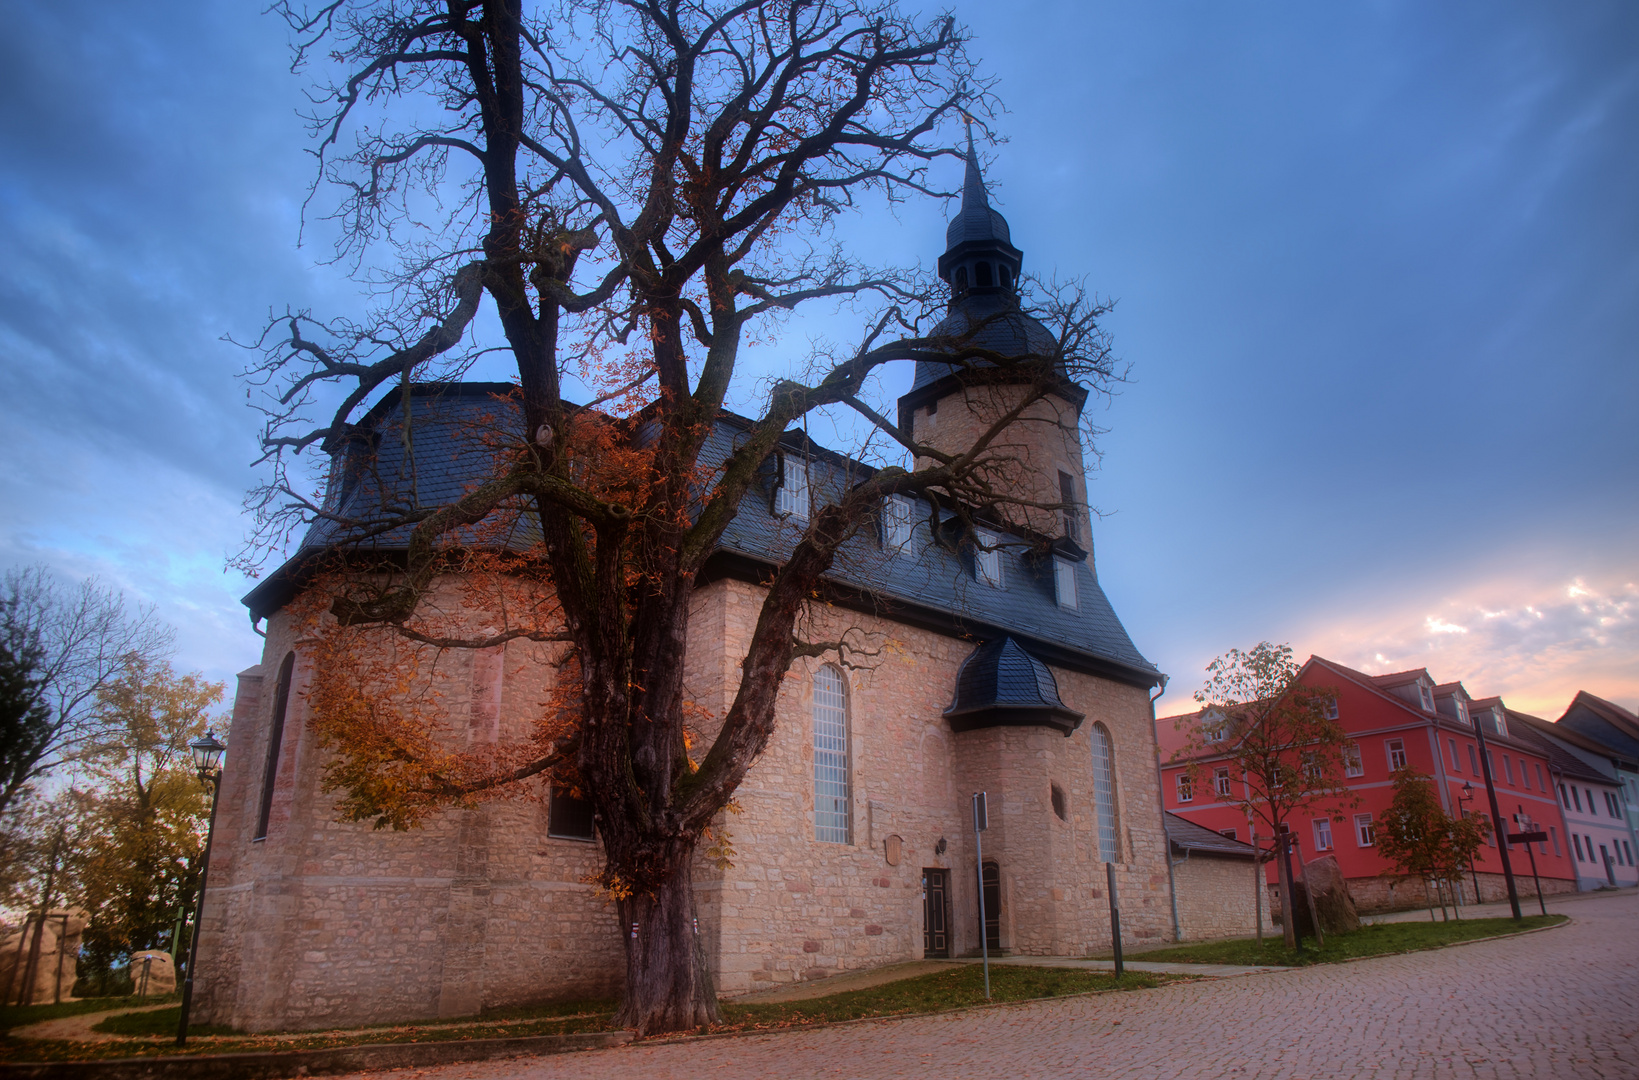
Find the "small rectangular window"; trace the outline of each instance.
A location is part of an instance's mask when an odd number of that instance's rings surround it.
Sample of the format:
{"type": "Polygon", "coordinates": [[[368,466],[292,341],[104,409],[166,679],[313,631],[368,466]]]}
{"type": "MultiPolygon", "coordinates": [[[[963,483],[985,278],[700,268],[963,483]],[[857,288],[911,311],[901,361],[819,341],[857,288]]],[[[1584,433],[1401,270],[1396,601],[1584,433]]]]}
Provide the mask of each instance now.
{"type": "Polygon", "coordinates": [[[1557,828],[1550,825],[1549,830],[1550,838],[1552,842],[1556,858],[1562,854],[1559,841],[1557,835],[1557,828]]]}
{"type": "Polygon", "coordinates": [[[1178,774],[1176,781],[1176,799],[1179,804],[1192,802],[1193,796],[1191,777],[1188,771],[1178,774]]]}
{"type": "Polygon", "coordinates": [[[1403,740],[1395,739],[1387,741],[1386,745],[1388,754],[1390,772],[1407,767],[1407,758],[1403,740]]]}
{"type": "Polygon", "coordinates": [[[1351,778],[1363,776],[1364,771],[1362,754],[1358,743],[1349,743],[1344,746],[1343,753],[1345,776],[1351,778]]]}
{"type": "Polygon", "coordinates": [[[1459,774],[1461,771],[1457,745],[1454,739],[1448,739],[1448,744],[1452,771],[1459,774]]]}
{"type": "Polygon", "coordinates": [[[775,510],[778,515],[805,520],[809,517],[809,478],[807,461],[793,454],[782,454],[781,459],[781,479],[776,494],[775,510]]]}
{"type": "Polygon", "coordinates": [[[1570,809],[1570,799],[1565,786],[1562,782],[1559,786],[1559,794],[1564,807],[1570,809]]]}
{"type": "Polygon", "coordinates": [[[1634,866],[1634,858],[1629,841],[1625,839],[1621,841],[1625,856],[1626,864],[1631,867],[1634,866]]]}
{"type": "Polygon", "coordinates": [[[1229,798],[1232,794],[1232,784],[1229,768],[1217,768],[1214,774],[1214,786],[1217,795],[1222,798],[1229,798]]]}
{"type": "Polygon", "coordinates": [[[568,790],[555,786],[551,789],[548,816],[548,835],[553,838],[589,841],[594,839],[594,812],[592,804],[587,800],[575,796],[568,790]]]}
{"type": "Polygon", "coordinates": [[[1375,838],[1372,813],[1354,815],[1354,823],[1356,832],[1358,847],[1370,847],[1375,845],[1375,838]]]}
{"type": "Polygon", "coordinates": [[[1316,847],[1316,851],[1328,851],[1333,849],[1333,838],[1330,818],[1320,818],[1313,821],[1313,825],[1316,847]]]}
{"type": "Polygon", "coordinates": [[[996,588],[1002,587],[1001,551],[997,548],[998,538],[993,533],[977,532],[974,550],[974,572],[976,580],[996,588]]]}
{"type": "Polygon", "coordinates": [[[1481,770],[1479,765],[1475,745],[1469,745],[1467,749],[1471,767],[1471,772],[1475,775],[1481,775],[1481,770]]]}
{"type": "Polygon", "coordinates": [[[1054,561],[1056,601],[1064,609],[1074,610],[1078,608],[1079,603],[1076,569],[1075,564],[1068,560],[1055,557],[1054,561]]]}
{"type": "Polygon", "coordinates": [[[1581,862],[1586,861],[1583,854],[1581,839],[1578,834],[1573,833],[1572,836],[1577,861],[1581,862]]]}
{"type": "Polygon", "coordinates": [[[1068,539],[1079,543],[1079,506],[1073,477],[1067,472],[1060,470],[1058,474],[1062,507],[1064,534],[1068,539]]]}
{"type": "Polygon", "coordinates": [[[1582,813],[1581,798],[1573,783],[1570,787],[1574,808],[1578,813],[1582,813]]]}
{"type": "Polygon", "coordinates": [[[913,554],[912,546],[914,522],[914,509],[910,501],[902,496],[894,495],[885,499],[882,507],[881,538],[883,548],[888,551],[901,554],[913,554]]]}
{"type": "Polygon", "coordinates": [[[1541,763],[1536,763],[1535,767],[1537,775],[1539,788],[1544,792],[1549,792],[1549,787],[1546,782],[1545,775],[1541,763]]]}
{"type": "Polygon", "coordinates": [[[1236,828],[1220,829],[1219,834],[1229,839],[1234,840],[1238,840],[1238,834],[1236,828]]]}
{"type": "Polygon", "coordinates": [[[1512,786],[1515,782],[1514,772],[1512,762],[1508,755],[1504,754],[1502,757],[1507,782],[1512,786]]]}
{"type": "Polygon", "coordinates": [[[1334,698],[1327,701],[1323,708],[1323,714],[1326,719],[1335,721],[1339,719],[1340,712],[1337,700],[1334,698]]]}

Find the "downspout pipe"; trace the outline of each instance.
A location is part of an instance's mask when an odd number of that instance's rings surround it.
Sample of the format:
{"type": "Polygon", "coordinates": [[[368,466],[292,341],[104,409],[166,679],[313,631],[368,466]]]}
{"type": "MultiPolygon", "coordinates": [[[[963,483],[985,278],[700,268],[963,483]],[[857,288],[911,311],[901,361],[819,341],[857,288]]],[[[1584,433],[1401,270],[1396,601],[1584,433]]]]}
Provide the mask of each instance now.
{"type": "Polygon", "coordinates": [[[1155,705],[1158,700],[1164,693],[1169,681],[1169,676],[1162,673],[1155,691],[1149,701],[1151,716],[1152,732],[1155,738],[1155,770],[1157,781],[1157,801],[1165,861],[1167,866],[1171,914],[1174,942],[1181,942],[1181,925],[1176,894],[1175,865],[1172,857],[1171,840],[1167,837],[1163,777],[1160,759],[1160,744],[1155,705]]]}

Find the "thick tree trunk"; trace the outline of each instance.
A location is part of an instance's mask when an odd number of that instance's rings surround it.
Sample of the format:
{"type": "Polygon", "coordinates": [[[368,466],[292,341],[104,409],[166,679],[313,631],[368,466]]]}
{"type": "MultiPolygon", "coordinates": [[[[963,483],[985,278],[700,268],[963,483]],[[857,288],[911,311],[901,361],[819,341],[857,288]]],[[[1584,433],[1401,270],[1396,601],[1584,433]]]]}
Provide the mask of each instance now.
{"type": "Polygon", "coordinates": [[[658,884],[653,895],[637,893],[618,903],[627,961],[626,991],[616,1022],[643,1035],[695,1029],[716,1021],[719,1015],[713,985],[697,932],[692,879],[688,860],[658,884]]]}

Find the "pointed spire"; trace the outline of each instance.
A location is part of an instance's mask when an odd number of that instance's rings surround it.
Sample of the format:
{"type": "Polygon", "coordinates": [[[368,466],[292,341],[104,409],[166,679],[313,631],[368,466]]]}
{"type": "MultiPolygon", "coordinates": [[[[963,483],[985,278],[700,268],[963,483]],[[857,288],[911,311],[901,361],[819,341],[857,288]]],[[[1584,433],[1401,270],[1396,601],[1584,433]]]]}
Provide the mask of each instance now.
{"type": "Polygon", "coordinates": [[[1007,287],[1017,278],[1023,254],[1011,245],[1009,226],[1005,218],[991,206],[978,159],[971,118],[967,123],[968,144],[965,159],[965,172],[959,208],[947,227],[947,249],[939,260],[939,274],[960,293],[968,288],[1007,287]]]}
{"type": "Polygon", "coordinates": [[[971,210],[989,209],[988,194],[980,171],[973,134],[971,119],[967,124],[968,144],[960,216],[966,218],[971,210]]]}

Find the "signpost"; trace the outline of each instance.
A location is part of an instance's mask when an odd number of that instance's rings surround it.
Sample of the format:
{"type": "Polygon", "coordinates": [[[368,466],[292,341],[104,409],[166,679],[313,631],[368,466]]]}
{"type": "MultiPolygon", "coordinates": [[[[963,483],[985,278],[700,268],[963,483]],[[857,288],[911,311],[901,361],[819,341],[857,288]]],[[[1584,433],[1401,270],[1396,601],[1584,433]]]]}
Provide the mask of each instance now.
{"type": "Polygon", "coordinates": [[[984,973],[984,983],[987,1000],[991,997],[990,982],[988,972],[988,944],[987,923],[984,902],[984,882],[982,848],[982,834],[988,827],[987,797],[985,792],[977,792],[972,796],[976,846],[976,862],[979,909],[979,925],[984,973]]]}
{"type": "Polygon", "coordinates": [[[1549,838],[1546,832],[1535,828],[1535,823],[1523,811],[1514,815],[1514,820],[1521,832],[1507,835],[1507,841],[1511,843],[1524,843],[1528,855],[1541,911],[1543,915],[1547,914],[1545,903],[1540,886],[1540,880],[1531,844],[1539,842],[1545,843],[1549,838]]]}

